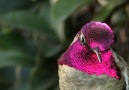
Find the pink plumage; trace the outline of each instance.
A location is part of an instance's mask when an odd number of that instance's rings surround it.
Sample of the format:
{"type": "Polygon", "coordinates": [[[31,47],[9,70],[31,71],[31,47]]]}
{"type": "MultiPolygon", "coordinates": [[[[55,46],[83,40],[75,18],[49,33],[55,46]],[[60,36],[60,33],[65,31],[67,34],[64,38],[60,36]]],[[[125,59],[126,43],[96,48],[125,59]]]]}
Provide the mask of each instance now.
{"type": "Polygon", "coordinates": [[[81,44],[79,39],[71,45],[68,49],[65,54],[66,54],[62,59],[58,61],[58,64],[63,64],[74,67],[74,68],[83,72],[85,72],[92,75],[93,74],[100,75],[105,74],[111,77],[117,78],[118,79],[120,78],[117,71],[117,65],[116,67],[114,59],[110,50],[108,50],[113,42],[113,37],[114,39],[113,33],[109,27],[104,23],[97,22],[97,23],[92,21],[92,22],[89,23],[83,26],[81,30],[83,30],[82,31],[86,37],[86,41],[87,45],[83,46],[81,44]],[[102,56],[102,63],[99,62],[97,57],[95,53],[91,50],[91,48],[95,48],[98,47],[100,48],[100,52],[102,56]],[[108,51],[105,51],[106,50],[108,51]]]}
{"type": "MultiPolygon", "coordinates": [[[[119,60],[117,61],[117,59],[110,48],[114,41],[114,36],[113,32],[109,26],[107,24],[99,22],[93,21],[91,21],[83,26],[79,32],[77,34],[74,39],[72,43],[68,48],[62,55],[58,60],[59,68],[60,85],[62,89],[63,90],[84,90],[86,89],[81,89],[82,88],[89,88],[86,90],[121,90],[124,88],[124,82],[122,76],[123,78],[123,73],[121,73],[121,70],[125,71],[125,67],[123,65],[122,68],[117,62],[121,63],[119,60]],[[76,81],[80,80],[81,76],[83,81],[83,78],[85,82],[80,89],[79,85],[79,87],[75,85],[73,88],[69,83],[70,83],[73,85],[79,82],[72,82],[73,81],[71,80],[76,81]],[[108,86],[109,85],[103,87],[103,85],[100,85],[98,84],[101,83],[101,79],[105,84],[108,84],[108,80],[111,83],[115,83],[111,85],[113,87],[108,86]],[[89,83],[93,83],[94,79],[95,81],[95,87],[89,87],[89,83]],[[114,84],[118,84],[118,86],[113,86],[114,84]],[[95,89],[96,85],[99,85],[96,89],[95,89]],[[70,87],[72,89],[66,89],[70,87]],[[89,76],[90,78],[92,80],[89,80],[89,76]],[[66,85],[63,84],[64,81],[66,85]],[[80,76],[76,76],[76,74],[78,75],[80,76]],[[73,80],[73,78],[75,79],[77,80],[73,80]],[[100,80],[100,81],[96,81],[96,80],[100,80]],[[71,82],[69,81],[70,78],[71,82]],[[108,89],[106,88],[111,87],[108,89]],[[105,76],[106,74],[106,78],[105,76]],[[85,79],[86,77],[86,81],[85,79]]],[[[128,89],[128,85],[127,83],[127,87],[128,89]]]]}

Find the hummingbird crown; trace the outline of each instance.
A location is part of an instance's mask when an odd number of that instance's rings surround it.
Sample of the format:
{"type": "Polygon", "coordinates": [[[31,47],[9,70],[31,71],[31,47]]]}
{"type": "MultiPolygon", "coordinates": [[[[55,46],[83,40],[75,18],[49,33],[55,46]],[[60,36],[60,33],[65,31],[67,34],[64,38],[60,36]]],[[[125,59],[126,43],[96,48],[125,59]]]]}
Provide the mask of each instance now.
{"type": "Polygon", "coordinates": [[[82,27],[82,31],[84,34],[85,35],[87,44],[92,48],[94,48],[99,47],[100,51],[103,51],[109,49],[111,45],[114,41],[114,37],[113,33],[111,29],[107,24],[99,22],[91,21],[91,22],[87,24],[82,27]]]}

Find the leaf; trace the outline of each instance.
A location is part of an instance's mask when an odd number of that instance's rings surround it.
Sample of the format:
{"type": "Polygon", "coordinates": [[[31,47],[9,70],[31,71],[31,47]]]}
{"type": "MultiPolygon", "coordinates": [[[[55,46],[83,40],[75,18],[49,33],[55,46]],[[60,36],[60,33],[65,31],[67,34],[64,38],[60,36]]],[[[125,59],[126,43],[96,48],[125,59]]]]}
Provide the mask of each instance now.
{"type": "Polygon", "coordinates": [[[29,6],[27,5],[31,4],[31,1],[29,0],[0,0],[0,14],[3,14],[11,11],[19,8],[22,7],[29,6]]]}
{"type": "Polygon", "coordinates": [[[0,83],[2,86],[0,88],[2,90],[7,90],[10,86],[11,88],[12,83],[13,85],[14,79],[14,67],[7,67],[3,68],[0,68],[0,73],[1,71],[0,76],[0,83]]]}
{"type": "Polygon", "coordinates": [[[51,24],[50,14],[51,6],[49,2],[44,2],[46,3],[41,3],[38,15],[44,18],[47,22],[51,24]]]}
{"type": "Polygon", "coordinates": [[[30,86],[29,84],[30,89],[28,90],[54,90],[53,87],[54,85],[55,87],[55,83],[56,84],[58,79],[57,78],[57,74],[56,76],[55,72],[52,71],[51,73],[42,69],[42,67],[38,67],[38,68],[35,67],[31,75],[30,82],[30,86]]]}
{"type": "Polygon", "coordinates": [[[11,49],[19,50],[23,51],[27,53],[34,53],[35,51],[35,47],[32,41],[26,38],[26,39],[21,36],[21,35],[14,32],[12,32],[7,34],[1,35],[0,36],[0,50],[13,50],[11,49]]]}
{"type": "Polygon", "coordinates": [[[53,39],[57,39],[57,35],[55,33],[52,29],[50,25],[42,18],[33,14],[34,13],[31,13],[23,11],[18,11],[20,12],[16,11],[18,12],[12,12],[1,16],[0,19],[0,23],[8,24],[14,27],[25,30],[32,32],[37,32],[49,37],[53,37],[53,39]]]}
{"type": "Polygon", "coordinates": [[[2,25],[1,23],[1,28],[0,35],[2,35],[6,34],[11,33],[13,28],[12,28],[6,24],[4,24],[2,25]]]}
{"type": "Polygon", "coordinates": [[[92,0],[58,0],[55,4],[52,9],[52,18],[54,22],[54,24],[58,25],[59,23],[63,21],[76,10],[80,7],[85,4],[89,4],[92,0]]]}
{"type": "Polygon", "coordinates": [[[26,66],[30,66],[34,65],[34,62],[33,57],[25,53],[19,52],[21,51],[13,50],[7,50],[9,51],[5,50],[7,51],[0,50],[0,67],[4,67],[7,66],[5,67],[10,66],[21,65],[26,66]]]}
{"type": "Polygon", "coordinates": [[[93,18],[93,20],[100,21],[104,21],[111,12],[112,11],[114,7],[113,7],[109,5],[110,6],[107,6],[103,7],[101,11],[96,14],[95,15],[93,18]]]}
{"type": "Polygon", "coordinates": [[[13,66],[19,64],[27,66],[32,66],[34,63],[34,54],[35,48],[32,42],[30,41],[32,40],[22,39],[24,38],[19,35],[13,32],[11,33],[10,33],[3,35],[0,36],[0,67],[11,66],[13,66]]]}
{"type": "Polygon", "coordinates": [[[50,57],[54,56],[62,50],[62,45],[60,44],[51,43],[49,42],[50,43],[46,42],[48,43],[43,43],[42,46],[43,46],[43,50],[41,51],[43,51],[42,56],[49,58],[50,57]]]}
{"type": "Polygon", "coordinates": [[[110,14],[113,10],[115,8],[118,6],[123,4],[124,2],[125,4],[125,0],[121,0],[117,1],[119,0],[110,1],[106,0],[108,1],[105,3],[108,3],[104,5],[106,6],[103,6],[101,10],[95,14],[95,17],[94,15],[93,20],[100,21],[104,21],[110,14]]]}
{"type": "MultiPolygon", "coordinates": [[[[120,9],[120,10],[116,12],[112,15],[111,20],[113,24],[119,26],[123,25],[123,24],[126,20],[128,17],[125,12],[124,9],[120,9]]],[[[121,31],[122,31],[122,30],[121,29],[121,31]]]]}

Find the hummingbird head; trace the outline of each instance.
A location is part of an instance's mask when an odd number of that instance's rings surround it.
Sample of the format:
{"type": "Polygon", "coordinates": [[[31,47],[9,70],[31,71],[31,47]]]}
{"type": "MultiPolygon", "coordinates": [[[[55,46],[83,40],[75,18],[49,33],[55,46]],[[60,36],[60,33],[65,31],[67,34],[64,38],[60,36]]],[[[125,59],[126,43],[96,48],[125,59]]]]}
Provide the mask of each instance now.
{"type": "Polygon", "coordinates": [[[111,29],[107,24],[99,22],[91,21],[91,22],[83,26],[81,30],[81,36],[79,36],[83,39],[82,43],[84,41],[96,54],[98,58],[99,62],[102,62],[101,54],[100,53],[101,51],[105,51],[111,48],[109,47],[113,44],[114,40],[114,35],[111,29]]]}
{"type": "Polygon", "coordinates": [[[87,24],[82,27],[82,34],[84,34],[87,44],[92,48],[97,48],[97,47],[101,50],[99,51],[104,51],[109,49],[114,40],[114,35],[111,29],[107,24],[99,22],[91,21],[91,22],[87,24]]]}
{"type": "Polygon", "coordinates": [[[95,74],[99,76],[103,74],[105,74],[111,77],[119,79],[120,78],[118,74],[118,69],[115,63],[115,59],[114,58],[111,50],[110,49],[111,45],[112,45],[114,40],[114,36],[112,31],[110,27],[107,24],[95,21],[91,21],[83,26],[81,30],[78,32],[73,41],[69,47],[66,51],[59,59],[58,64],[63,65],[67,65],[83,72],[85,72],[92,75],[93,74],[95,74]]]}

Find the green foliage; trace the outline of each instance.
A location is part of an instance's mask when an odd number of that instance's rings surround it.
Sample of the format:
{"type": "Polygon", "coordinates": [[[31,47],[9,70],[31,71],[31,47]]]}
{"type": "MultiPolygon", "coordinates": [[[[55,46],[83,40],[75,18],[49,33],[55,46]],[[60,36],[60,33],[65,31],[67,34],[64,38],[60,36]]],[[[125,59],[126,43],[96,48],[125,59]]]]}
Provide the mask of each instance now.
{"type": "MultiPolygon", "coordinates": [[[[104,7],[95,15],[93,19],[96,20],[100,21],[104,21],[113,11],[116,7],[118,7],[127,1],[125,0],[118,0],[120,1],[116,0],[111,1],[109,0],[110,1],[107,0],[105,3],[107,4],[102,6],[104,7]]],[[[98,0],[101,2],[102,2],[102,0],[98,0]]]]}
{"type": "Polygon", "coordinates": [[[112,28],[114,32],[117,39],[114,43],[113,48],[126,59],[127,59],[129,52],[127,48],[129,40],[128,39],[129,34],[128,30],[129,26],[128,27],[129,19],[128,21],[129,13],[129,4],[127,0],[98,0],[9,0],[0,0],[0,90],[59,90],[58,83],[58,73],[57,75],[58,68],[57,61],[60,56],[67,48],[71,41],[75,35],[85,23],[87,23],[92,20],[102,21],[108,23],[112,28]]]}
{"type": "Polygon", "coordinates": [[[31,4],[30,0],[8,0],[10,1],[6,0],[0,0],[0,14],[2,14],[15,10],[19,8],[24,8],[26,5],[26,7],[31,4]]]}
{"type": "Polygon", "coordinates": [[[69,16],[76,10],[80,7],[85,4],[85,5],[90,3],[92,0],[58,0],[55,4],[52,9],[52,19],[54,19],[54,20],[57,25],[63,21],[69,16]]]}
{"type": "Polygon", "coordinates": [[[21,51],[11,50],[5,51],[1,50],[0,53],[0,58],[1,56],[0,63],[1,61],[0,65],[1,69],[3,67],[12,66],[16,65],[15,66],[17,65],[30,66],[34,65],[33,56],[30,56],[25,53],[19,52],[21,51]]]}
{"type": "Polygon", "coordinates": [[[41,33],[48,36],[53,35],[55,35],[50,26],[49,23],[48,23],[41,17],[37,16],[32,13],[30,13],[23,11],[17,11],[19,12],[14,12],[8,13],[4,15],[3,14],[0,18],[0,22],[6,24],[11,25],[11,26],[25,30],[28,30],[34,33],[35,32],[41,33]]]}

